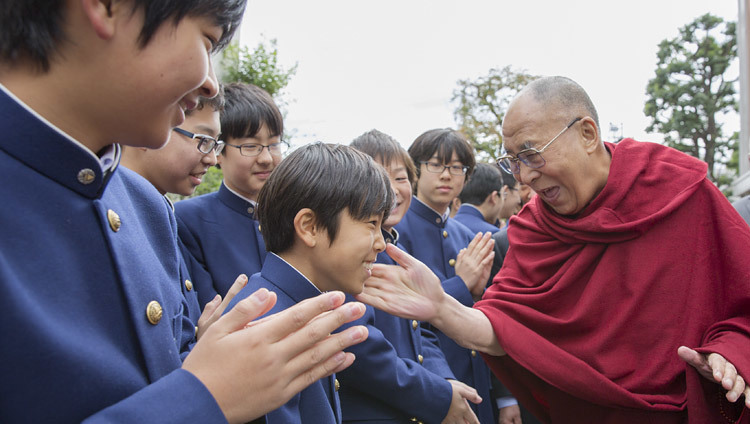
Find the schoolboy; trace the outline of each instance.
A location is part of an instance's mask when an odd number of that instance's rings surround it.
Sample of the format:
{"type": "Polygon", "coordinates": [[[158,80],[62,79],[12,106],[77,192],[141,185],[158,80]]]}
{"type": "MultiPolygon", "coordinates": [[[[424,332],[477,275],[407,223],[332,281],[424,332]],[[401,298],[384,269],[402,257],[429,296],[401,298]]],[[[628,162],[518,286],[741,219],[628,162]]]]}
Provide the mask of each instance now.
{"type": "Polygon", "coordinates": [[[471,177],[459,194],[461,205],[454,218],[474,232],[489,232],[494,234],[500,229],[496,224],[498,220],[502,222],[520,210],[520,197],[518,193],[518,183],[511,175],[501,172],[497,166],[484,163],[478,163],[471,177]]]}
{"type": "MultiPolygon", "coordinates": [[[[459,132],[449,129],[434,129],[425,132],[416,139],[408,149],[409,154],[417,167],[416,195],[403,219],[395,227],[399,234],[400,247],[430,268],[442,281],[445,291],[465,305],[473,305],[474,299],[482,295],[488,276],[492,258],[491,243],[484,244],[487,254],[480,263],[468,268],[474,273],[465,278],[457,277],[458,254],[470,244],[474,235],[467,227],[448,217],[448,208],[452,201],[459,193],[473,170],[475,163],[473,148],[459,132]]],[[[490,371],[478,353],[461,347],[436,329],[440,345],[451,368],[457,379],[474,388],[482,399],[490,399],[490,371]]],[[[471,404],[480,422],[496,422],[492,402],[482,402],[477,405],[471,404]]],[[[482,237],[489,241],[489,233],[482,237]]]]}
{"type": "MultiPolygon", "coordinates": [[[[162,195],[171,193],[188,196],[193,193],[210,167],[216,164],[216,153],[222,150],[224,143],[218,140],[220,129],[219,115],[223,105],[223,96],[221,92],[213,98],[199,98],[195,109],[185,111],[185,122],[173,130],[166,145],[160,149],[123,147],[121,165],[133,171],[149,181],[162,195]]],[[[192,277],[189,272],[187,262],[183,258],[180,268],[180,287],[187,301],[188,315],[195,328],[197,326],[201,310],[192,277]]],[[[169,198],[165,197],[173,211],[174,207],[169,198]]],[[[187,255],[181,255],[189,260],[192,259],[187,255]]]]}
{"type": "Polygon", "coordinates": [[[179,235],[195,264],[190,270],[198,292],[200,304],[205,305],[217,295],[225,296],[237,274],[252,275],[260,270],[266,255],[265,245],[255,217],[258,195],[270,174],[281,160],[286,145],[281,139],[283,132],[283,120],[280,112],[270,95],[257,86],[240,83],[233,83],[225,85],[225,105],[221,115],[222,137],[226,144],[218,159],[224,178],[217,192],[178,202],[175,206],[178,222],[179,235]]]}
{"type": "MultiPolygon", "coordinates": [[[[385,244],[381,231],[381,223],[388,217],[393,197],[387,175],[370,157],[348,146],[316,143],[298,148],[279,165],[261,190],[258,199],[258,215],[268,252],[261,271],[253,276],[230,304],[230,308],[242,298],[261,288],[275,291],[279,298],[271,312],[282,310],[308,298],[330,290],[341,290],[350,294],[359,294],[379,253],[384,250],[385,244]]],[[[314,383],[280,408],[267,414],[266,423],[340,423],[342,419],[338,395],[338,383],[332,375],[314,383]]]]}
{"type": "MultiPolygon", "coordinates": [[[[365,315],[352,323],[366,325],[368,329],[368,340],[349,350],[358,358],[352,366],[337,375],[341,385],[340,395],[344,422],[455,422],[476,422],[476,416],[468,406],[465,399],[476,402],[475,391],[455,379],[433,333],[413,320],[402,319],[368,306],[365,315]]],[[[387,243],[398,244],[398,234],[394,227],[403,217],[411,204],[412,188],[416,171],[413,163],[407,152],[391,137],[377,130],[372,130],[352,140],[351,146],[367,154],[386,169],[395,198],[390,214],[382,226],[383,235],[387,243]]],[[[395,264],[388,255],[382,252],[378,254],[378,263],[395,264]]]]}
{"type": "Polygon", "coordinates": [[[362,314],[359,304],[341,308],[306,325],[309,319],[342,303],[343,294],[328,295],[246,330],[236,331],[273,304],[275,296],[263,290],[211,325],[182,365],[178,354],[184,298],[177,287],[177,252],[175,228],[164,199],[145,181],[117,168],[121,148],[112,141],[126,142],[135,147],[161,147],[172,127],[182,124],[184,111],[193,108],[199,96],[212,97],[217,90],[209,55],[229,41],[244,12],[244,1],[212,0],[147,2],[86,0],[70,2],[27,1],[5,3],[0,18],[0,155],[1,197],[8,207],[0,208],[0,287],[4,294],[0,303],[4,315],[0,329],[5,339],[0,355],[3,384],[0,390],[0,422],[242,422],[253,419],[305,386],[305,380],[345,366],[352,358],[337,351],[351,342],[351,335],[309,339],[362,314]],[[322,358],[300,367],[292,364],[322,358]]]}

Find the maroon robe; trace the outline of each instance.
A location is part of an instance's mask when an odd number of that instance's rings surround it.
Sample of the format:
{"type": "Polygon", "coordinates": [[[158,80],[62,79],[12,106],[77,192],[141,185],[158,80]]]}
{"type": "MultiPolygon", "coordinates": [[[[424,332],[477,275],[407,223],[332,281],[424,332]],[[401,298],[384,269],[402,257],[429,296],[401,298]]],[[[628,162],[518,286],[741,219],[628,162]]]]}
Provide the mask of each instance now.
{"type": "Polygon", "coordinates": [[[726,401],[722,387],[706,380],[677,356],[678,346],[685,345],[703,353],[718,352],[735,365],[742,376],[750,377],[750,228],[706,176],[707,164],[665,146],[626,139],[617,145],[605,143],[612,156],[609,178],[603,190],[578,217],[556,215],[538,196],[513,219],[509,227],[510,247],[502,268],[476,308],[485,313],[508,356],[484,356],[493,371],[533,413],[546,422],[647,423],[718,423],[750,420],[742,398],[734,405],[726,401]]]}

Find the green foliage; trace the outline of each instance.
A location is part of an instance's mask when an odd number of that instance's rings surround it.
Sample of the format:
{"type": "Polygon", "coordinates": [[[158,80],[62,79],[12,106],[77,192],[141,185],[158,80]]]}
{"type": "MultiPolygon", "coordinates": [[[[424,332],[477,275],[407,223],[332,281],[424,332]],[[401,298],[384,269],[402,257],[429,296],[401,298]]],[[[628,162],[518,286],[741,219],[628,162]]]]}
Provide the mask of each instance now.
{"type": "Polygon", "coordinates": [[[242,82],[252,84],[264,89],[276,99],[283,93],[283,89],[287,86],[297,69],[297,64],[286,70],[278,64],[278,52],[275,38],[267,42],[260,42],[252,52],[246,45],[241,47],[233,42],[222,52],[221,65],[223,70],[222,79],[223,83],[236,82],[242,82]]]}
{"type": "Polygon", "coordinates": [[[737,57],[736,22],[724,22],[721,18],[706,14],[679,29],[680,34],[677,38],[664,40],[659,44],[658,62],[654,77],[649,81],[646,89],[647,99],[643,113],[652,120],[646,131],[663,133],[668,145],[707,162],[710,180],[720,184],[730,180],[737,169],[737,162],[730,161],[738,144],[735,137],[723,135],[721,124],[716,121],[720,115],[738,111],[738,105],[735,86],[736,79],[727,79],[726,72],[737,57]]]}
{"type": "Polygon", "coordinates": [[[451,101],[457,104],[453,114],[459,130],[472,142],[480,159],[493,162],[501,155],[502,142],[501,123],[509,103],[518,92],[530,82],[539,77],[530,75],[522,71],[513,71],[509,65],[501,69],[496,68],[490,69],[488,75],[479,77],[475,80],[458,80],[458,87],[453,93],[451,101]]]}

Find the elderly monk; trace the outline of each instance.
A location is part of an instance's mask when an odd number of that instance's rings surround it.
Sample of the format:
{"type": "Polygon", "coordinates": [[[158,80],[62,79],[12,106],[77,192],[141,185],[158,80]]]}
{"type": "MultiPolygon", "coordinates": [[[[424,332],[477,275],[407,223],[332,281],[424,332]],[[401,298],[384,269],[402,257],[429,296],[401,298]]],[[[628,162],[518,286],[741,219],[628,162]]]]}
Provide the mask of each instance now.
{"type": "Polygon", "coordinates": [[[509,228],[510,248],[503,267],[481,301],[469,309],[443,293],[439,282],[428,269],[397,249],[386,250],[401,266],[377,266],[360,299],[397,315],[428,321],[462,345],[481,351],[493,371],[533,413],[546,423],[693,423],[750,422],[750,388],[741,376],[750,374],[750,229],[717,188],[706,177],[706,164],[668,147],[626,139],[618,144],[602,143],[596,110],[582,87],[565,77],[551,77],[533,81],[511,102],[502,126],[505,153],[498,164],[538,194],[511,222],[509,228]]]}

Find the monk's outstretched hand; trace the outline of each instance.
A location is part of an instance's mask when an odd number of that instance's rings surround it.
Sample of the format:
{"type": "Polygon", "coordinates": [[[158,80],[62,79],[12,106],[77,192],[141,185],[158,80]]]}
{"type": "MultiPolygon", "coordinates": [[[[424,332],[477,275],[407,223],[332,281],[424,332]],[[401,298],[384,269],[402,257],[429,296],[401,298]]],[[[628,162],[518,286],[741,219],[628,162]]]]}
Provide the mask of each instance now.
{"type": "Polygon", "coordinates": [[[356,296],[357,300],[368,304],[394,315],[409,319],[428,321],[437,316],[439,307],[445,295],[439,279],[426,265],[389,243],[386,248],[386,253],[400,265],[393,265],[375,264],[372,269],[372,274],[365,282],[363,292],[356,296]]]}
{"type": "Polygon", "coordinates": [[[733,364],[728,361],[721,355],[717,353],[702,354],[685,346],[678,347],[678,354],[680,358],[695,368],[704,377],[721,385],[727,392],[726,397],[728,401],[735,402],[739,399],[741,395],[745,394],[745,405],[750,409],[750,386],[746,385],[744,378],[740,376],[733,364]]]}

